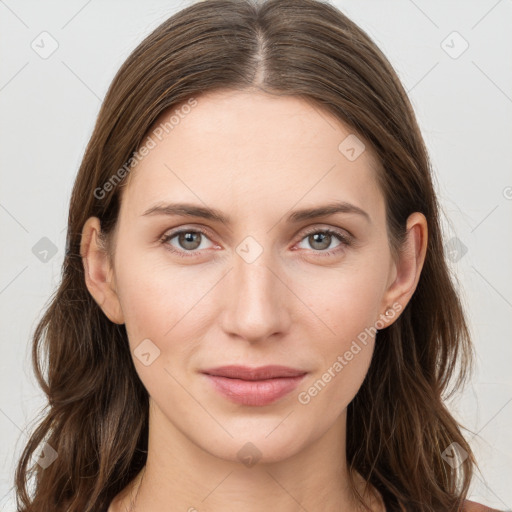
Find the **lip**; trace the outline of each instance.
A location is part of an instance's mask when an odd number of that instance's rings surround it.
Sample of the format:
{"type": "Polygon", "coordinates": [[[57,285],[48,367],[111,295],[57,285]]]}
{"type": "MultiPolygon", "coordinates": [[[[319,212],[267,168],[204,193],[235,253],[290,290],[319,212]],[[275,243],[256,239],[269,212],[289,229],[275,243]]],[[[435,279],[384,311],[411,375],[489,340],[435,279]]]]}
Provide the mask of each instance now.
{"type": "Polygon", "coordinates": [[[263,406],[275,402],[295,389],[306,375],[305,371],[284,366],[272,365],[254,368],[230,365],[202,371],[216,390],[231,401],[242,405],[263,406]]]}
{"type": "Polygon", "coordinates": [[[306,371],[289,367],[278,365],[269,365],[258,367],[252,367],[236,365],[229,365],[202,370],[202,372],[210,375],[246,380],[260,380],[284,377],[296,377],[307,373],[306,371]]]}

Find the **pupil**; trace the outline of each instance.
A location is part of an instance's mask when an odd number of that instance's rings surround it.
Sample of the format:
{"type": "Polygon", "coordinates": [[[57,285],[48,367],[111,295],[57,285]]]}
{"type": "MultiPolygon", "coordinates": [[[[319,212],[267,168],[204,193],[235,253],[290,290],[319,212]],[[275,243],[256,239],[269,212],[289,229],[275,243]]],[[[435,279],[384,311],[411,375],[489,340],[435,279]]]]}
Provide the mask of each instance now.
{"type": "Polygon", "coordinates": [[[324,242],[324,246],[320,248],[326,248],[329,244],[329,242],[326,246],[325,243],[326,238],[328,240],[330,236],[329,234],[323,233],[317,233],[313,235],[313,239],[314,243],[318,243],[322,244],[322,242],[324,242]]]}
{"type": "Polygon", "coordinates": [[[195,241],[194,239],[195,237],[199,237],[199,233],[188,232],[186,233],[182,233],[180,239],[181,237],[182,244],[184,248],[189,249],[193,249],[197,248],[199,244],[197,238],[195,241]],[[191,246],[187,244],[192,244],[192,246],[191,246]]]}

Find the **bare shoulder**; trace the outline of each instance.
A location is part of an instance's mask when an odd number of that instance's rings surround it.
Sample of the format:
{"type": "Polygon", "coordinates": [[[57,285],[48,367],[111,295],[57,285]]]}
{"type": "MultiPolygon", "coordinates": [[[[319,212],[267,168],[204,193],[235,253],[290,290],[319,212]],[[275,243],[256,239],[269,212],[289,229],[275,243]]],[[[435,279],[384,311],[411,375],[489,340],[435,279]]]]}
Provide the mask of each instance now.
{"type": "Polygon", "coordinates": [[[472,501],[466,500],[464,504],[464,506],[462,512],[500,512],[499,510],[491,508],[481,504],[472,501]]]}

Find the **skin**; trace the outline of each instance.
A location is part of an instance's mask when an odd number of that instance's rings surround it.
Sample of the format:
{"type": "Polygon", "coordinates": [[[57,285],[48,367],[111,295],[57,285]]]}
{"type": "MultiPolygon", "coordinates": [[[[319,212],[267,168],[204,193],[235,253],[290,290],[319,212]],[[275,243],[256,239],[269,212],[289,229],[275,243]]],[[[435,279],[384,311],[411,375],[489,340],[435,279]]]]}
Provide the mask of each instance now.
{"type": "MultiPolygon", "coordinates": [[[[425,217],[417,212],[408,217],[406,247],[396,259],[390,251],[385,219],[385,202],[376,180],[378,163],[369,146],[352,162],[337,147],[352,131],[333,117],[302,99],[249,90],[208,93],[197,98],[198,103],[133,170],[123,194],[114,239],[115,255],[111,264],[99,241],[100,220],[91,216],[83,227],[81,250],[88,289],[111,322],[125,323],[135,367],[150,396],[149,443],[147,465],[136,502],[135,511],[247,511],[278,510],[282,512],[358,510],[348,482],[345,454],[346,409],[363,382],[373,353],[374,337],[306,404],[299,403],[298,394],[309,389],[365,329],[373,326],[393,304],[396,311],[387,324],[396,320],[416,289],[426,252],[427,226],[425,217]],[[236,405],[215,391],[199,370],[226,364],[260,365],[283,364],[309,372],[297,389],[271,405],[259,406],[236,405]],[[145,211],[158,202],[185,202],[215,208],[231,218],[230,226],[209,219],[159,215],[143,216],[145,211]],[[285,219],[291,211],[321,205],[334,200],[344,200],[366,211],[371,220],[355,213],[340,213],[291,225],[285,219]],[[203,227],[207,236],[197,235],[196,249],[176,237],[162,244],[162,237],[176,228],[191,230],[203,227]],[[161,354],[147,367],[132,353],[145,338],[159,348],[161,354]],[[305,233],[313,227],[317,233],[327,228],[354,235],[353,244],[345,247],[335,236],[322,242],[305,233]],[[249,264],[235,250],[250,235],[263,252],[249,264]],[[237,453],[248,441],[258,448],[260,459],[249,467],[240,462],[237,453]],[[182,253],[194,253],[193,257],[180,257],[165,248],[166,243],[182,253]],[[325,250],[339,251],[324,257],[325,250]]],[[[113,502],[109,512],[126,511],[140,483],[140,474],[113,502]]],[[[384,510],[377,493],[365,495],[372,510],[384,510]]]]}

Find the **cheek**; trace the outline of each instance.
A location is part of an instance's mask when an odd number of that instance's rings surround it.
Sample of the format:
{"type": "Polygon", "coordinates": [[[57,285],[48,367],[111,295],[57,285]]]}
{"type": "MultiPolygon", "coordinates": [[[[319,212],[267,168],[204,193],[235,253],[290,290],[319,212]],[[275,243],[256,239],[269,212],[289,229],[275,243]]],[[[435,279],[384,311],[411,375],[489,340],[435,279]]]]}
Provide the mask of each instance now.
{"type": "Polygon", "coordinates": [[[367,261],[361,261],[335,270],[318,272],[314,281],[316,286],[311,286],[311,281],[301,283],[301,292],[303,297],[307,297],[307,303],[310,307],[324,323],[330,333],[329,339],[333,340],[333,346],[339,347],[356,336],[367,328],[374,326],[379,317],[387,276],[383,262],[372,261],[369,257],[367,261]]]}
{"type": "MultiPolygon", "coordinates": [[[[118,283],[118,294],[125,320],[126,328],[132,350],[143,340],[148,338],[154,340],[161,350],[167,351],[173,346],[168,343],[174,338],[181,338],[192,323],[197,331],[203,323],[200,319],[206,317],[211,300],[209,292],[222,275],[222,269],[213,272],[211,268],[202,268],[191,266],[180,267],[172,264],[160,253],[157,258],[153,258],[142,252],[139,254],[135,250],[124,253],[123,259],[116,263],[116,275],[118,283]]],[[[194,333],[188,333],[192,338],[194,333]]]]}
{"type": "Polygon", "coordinates": [[[375,326],[378,301],[371,289],[357,287],[352,290],[345,288],[339,291],[338,300],[322,304],[321,313],[322,320],[330,327],[329,335],[315,336],[322,341],[315,346],[320,362],[315,371],[301,388],[297,398],[299,403],[313,414],[322,416],[327,423],[334,422],[339,415],[349,404],[357,393],[368,371],[374,348],[376,330],[375,326]],[[352,295],[347,291],[355,291],[352,295]]]}
{"type": "Polygon", "coordinates": [[[184,362],[190,359],[191,354],[197,349],[194,343],[185,343],[181,340],[193,340],[200,330],[202,311],[206,304],[205,296],[212,283],[214,276],[193,277],[164,262],[138,255],[133,251],[116,264],[116,275],[118,283],[118,294],[123,312],[129,344],[136,371],[148,392],[151,396],[163,398],[169,407],[178,407],[180,403],[188,403],[190,398],[178,383],[182,377],[178,375],[184,362]]]}
{"type": "Polygon", "coordinates": [[[367,263],[326,274],[316,281],[318,285],[308,291],[308,305],[322,321],[322,327],[313,338],[322,340],[315,348],[322,362],[315,373],[301,388],[302,394],[298,398],[300,403],[304,405],[312,404],[334,417],[350,403],[361,385],[367,373],[372,357],[383,292],[387,275],[382,263],[372,264],[367,263]]]}
{"type": "Polygon", "coordinates": [[[119,237],[115,265],[117,295],[123,312],[126,329],[132,353],[144,339],[156,340],[161,337],[163,332],[169,328],[166,311],[173,306],[173,291],[157,266],[151,264],[141,251],[137,250],[137,243],[125,234],[119,237]]]}
{"type": "Polygon", "coordinates": [[[171,328],[173,319],[168,312],[179,306],[175,292],[171,286],[165,286],[162,279],[157,279],[157,271],[143,268],[145,266],[130,266],[126,272],[120,272],[119,298],[123,312],[127,331],[132,348],[144,338],[161,338],[163,333],[171,328]]]}

